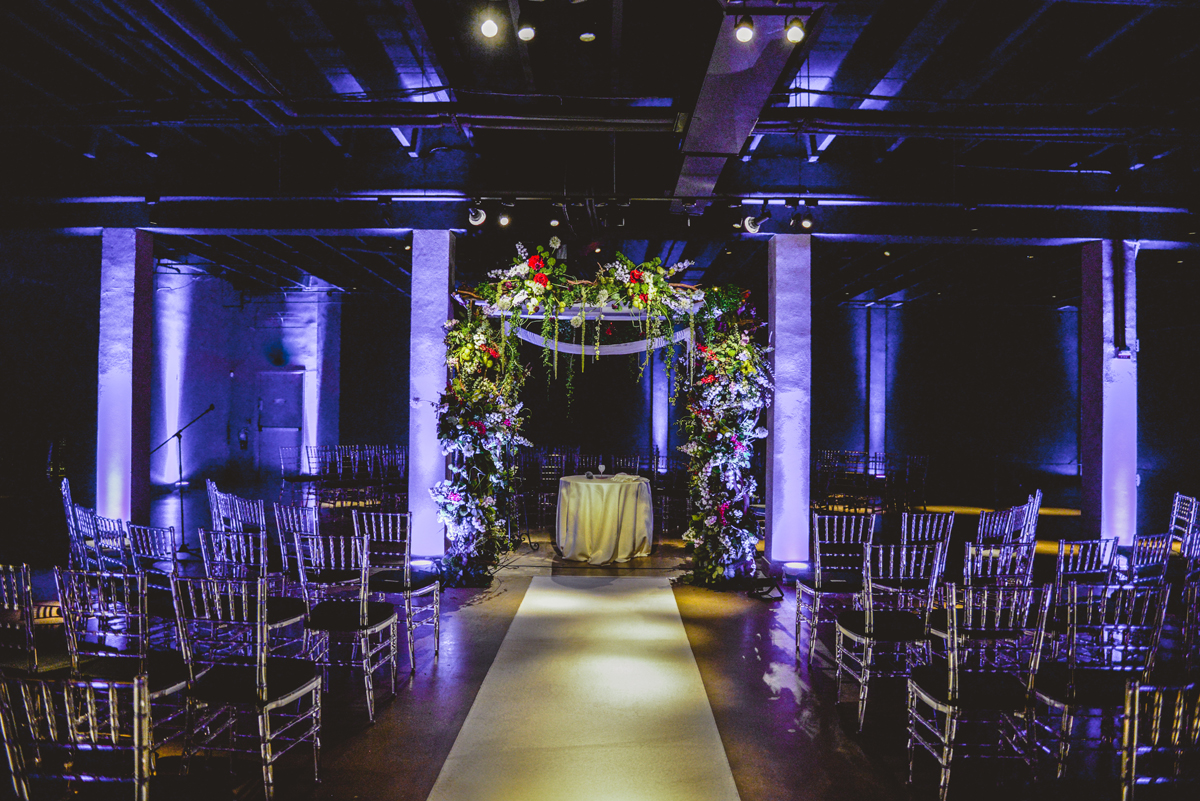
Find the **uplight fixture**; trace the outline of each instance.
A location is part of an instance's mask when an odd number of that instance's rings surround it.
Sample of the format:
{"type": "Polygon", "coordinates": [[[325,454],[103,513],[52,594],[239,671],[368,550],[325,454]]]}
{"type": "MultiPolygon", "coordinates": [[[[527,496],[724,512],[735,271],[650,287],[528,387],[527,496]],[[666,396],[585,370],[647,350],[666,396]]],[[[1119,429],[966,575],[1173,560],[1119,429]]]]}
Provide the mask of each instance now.
{"type": "Polygon", "coordinates": [[[747,233],[754,234],[759,233],[762,225],[770,219],[770,214],[767,203],[764,199],[762,204],[762,208],[759,216],[747,216],[742,221],[742,226],[747,233]]]}
{"type": "Polygon", "coordinates": [[[744,43],[750,42],[754,36],[754,26],[753,21],[750,15],[747,14],[742,16],[736,23],[735,28],[735,35],[738,41],[744,43]]]}
{"type": "Polygon", "coordinates": [[[796,16],[789,19],[785,26],[785,36],[788,42],[795,44],[800,43],[805,38],[806,34],[803,23],[800,17],[796,16]]]}
{"type": "Polygon", "coordinates": [[[487,218],[486,212],[483,208],[476,206],[468,208],[468,221],[473,226],[479,226],[483,225],[487,218]]]}
{"type": "Polygon", "coordinates": [[[518,18],[517,35],[520,40],[527,42],[532,41],[536,35],[536,28],[526,14],[522,13],[518,18]]]}

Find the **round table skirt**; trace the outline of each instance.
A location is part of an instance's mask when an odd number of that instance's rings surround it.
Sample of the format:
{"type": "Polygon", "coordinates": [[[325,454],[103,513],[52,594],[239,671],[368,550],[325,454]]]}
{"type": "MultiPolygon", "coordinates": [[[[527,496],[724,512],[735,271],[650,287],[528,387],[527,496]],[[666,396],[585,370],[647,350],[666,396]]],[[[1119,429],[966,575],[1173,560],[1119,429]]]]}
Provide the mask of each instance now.
{"type": "Polygon", "coordinates": [[[564,559],[599,564],[627,561],[632,558],[649,555],[652,543],[653,517],[650,483],[646,478],[640,478],[635,482],[624,482],[611,479],[589,479],[585,476],[568,476],[560,478],[556,540],[564,559]]]}

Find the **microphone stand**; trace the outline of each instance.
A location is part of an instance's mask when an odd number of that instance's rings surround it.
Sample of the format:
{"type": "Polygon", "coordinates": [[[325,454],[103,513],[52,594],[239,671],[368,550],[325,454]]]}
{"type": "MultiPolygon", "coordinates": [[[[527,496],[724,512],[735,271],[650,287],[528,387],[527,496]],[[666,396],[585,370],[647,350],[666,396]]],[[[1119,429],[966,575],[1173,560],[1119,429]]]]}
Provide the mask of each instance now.
{"type": "Polygon", "coordinates": [[[215,410],[215,404],[210,404],[210,406],[152,450],[150,454],[152,455],[173,440],[178,440],[177,457],[178,455],[178,479],[176,483],[179,493],[180,508],[179,513],[180,522],[179,551],[183,553],[188,553],[188,548],[185,540],[184,509],[184,487],[186,483],[182,477],[182,436],[184,431],[207,414],[215,410]]]}

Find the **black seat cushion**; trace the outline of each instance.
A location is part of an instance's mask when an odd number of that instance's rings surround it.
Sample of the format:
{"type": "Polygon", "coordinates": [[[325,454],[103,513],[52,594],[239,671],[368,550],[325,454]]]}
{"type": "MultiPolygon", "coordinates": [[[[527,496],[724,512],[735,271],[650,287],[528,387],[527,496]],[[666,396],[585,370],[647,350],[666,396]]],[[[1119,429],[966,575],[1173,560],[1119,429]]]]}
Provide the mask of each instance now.
{"type": "Polygon", "coordinates": [[[354,631],[375,628],[386,623],[397,614],[394,606],[390,603],[376,602],[368,602],[366,610],[366,623],[361,622],[359,601],[355,600],[328,600],[313,606],[308,625],[310,629],[326,631],[354,631]]]}
{"type": "Polygon", "coordinates": [[[267,600],[267,617],[268,625],[273,625],[304,618],[307,610],[303,599],[280,596],[270,596],[267,600]]]}
{"type": "Polygon", "coordinates": [[[306,572],[306,580],[313,584],[347,584],[361,580],[361,569],[320,569],[306,572]]]}
{"type": "Polygon", "coordinates": [[[1086,708],[1114,708],[1124,705],[1126,681],[1141,677],[1140,671],[1135,671],[1099,668],[1077,668],[1072,672],[1065,663],[1052,663],[1041,668],[1035,678],[1035,689],[1038,694],[1057,703],[1086,708]]]}
{"type": "Polygon", "coordinates": [[[371,592],[382,593],[394,593],[415,592],[430,586],[441,579],[440,572],[435,570],[422,570],[414,568],[410,570],[410,582],[407,586],[404,581],[403,570],[393,570],[381,571],[370,576],[369,587],[371,592]]]}
{"type": "MultiPolygon", "coordinates": [[[[260,706],[256,683],[256,669],[255,665],[219,664],[214,666],[197,681],[192,694],[199,700],[212,703],[226,703],[244,706],[260,706]]],[[[269,657],[266,664],[268,702],[289,696],[315,680],[319,683],[316,664],[307,660],[279,657],[269,657]]]]}
{"type": "Polygon", "coordinates": [[[918,641],[926,638],[925,625],[921,618],[913,613],[895,610],[882,610],[874,612],[874,631],[868,635],[866,624],[866,613],[861,611],[844,611],[837,616],[837,625],[849,633],[864,637],[869,636],[873,639],[880,641],[901,642],[918,641]]]}
{"type": "Polygon", "coordinates": [[[834,571],[832,572],[825,572],[821,575],[819,589],[817,583],[817,576],[813,574],[801,574],[797,579],[797,585],[812,590],[824,593],[853,594],[861,592],[863,588],[863,580],[860,572],[834,571]]]}
{"type": "MultiPolygon", "coordinates": [[[[959,671],[959,694],[956,705],[962,709],[977,710],[1024,710],[1027,705],[1026,683],[1012,674],[990,671],[969,672],[959,671]]],[[[921,665],[912,668],[910,676],[913,682],[927,694],[942,704],[948,703],[949,691],[948,669],[943,665],[921,665]]]]}
{"type": "MultiPolygon", "coordinates": [[[[145,662],[145,671],[148,675],[149,689],[152,696],[185,684],[189,678],[187,666],[181,654],[174,651],[150,651],[145,662]]],[[[80,672],[83,676],[117,681],[130,681],[142,670],[141,660],[132,657],[97,655],[86,659],[80,666],[80,672]]]]}

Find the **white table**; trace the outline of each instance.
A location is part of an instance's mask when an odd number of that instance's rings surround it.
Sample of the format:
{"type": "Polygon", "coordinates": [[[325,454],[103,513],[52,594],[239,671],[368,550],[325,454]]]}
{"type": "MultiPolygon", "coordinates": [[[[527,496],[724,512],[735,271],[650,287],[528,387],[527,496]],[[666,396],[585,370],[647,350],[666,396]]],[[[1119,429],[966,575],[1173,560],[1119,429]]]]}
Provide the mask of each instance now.
{"type": "Polygon", "coordinates": [[[556,541],[563,558],[597,565],[625,561],[635,557],[649,555],[652,543],[653,511],[650,484],[647,479],[639,477],[634,481],[606,478],[589,479],[585,476],[568,476],[560,479],[559,490],[556,541]]]}

